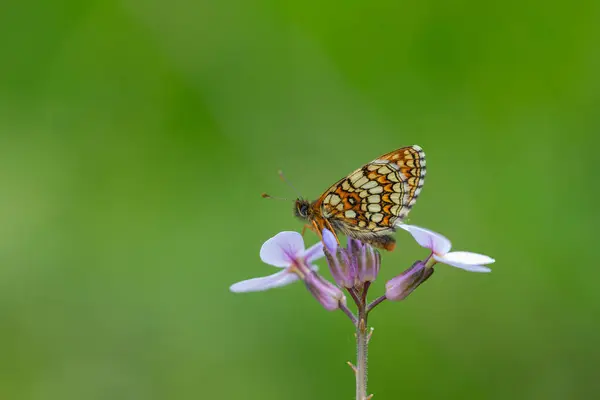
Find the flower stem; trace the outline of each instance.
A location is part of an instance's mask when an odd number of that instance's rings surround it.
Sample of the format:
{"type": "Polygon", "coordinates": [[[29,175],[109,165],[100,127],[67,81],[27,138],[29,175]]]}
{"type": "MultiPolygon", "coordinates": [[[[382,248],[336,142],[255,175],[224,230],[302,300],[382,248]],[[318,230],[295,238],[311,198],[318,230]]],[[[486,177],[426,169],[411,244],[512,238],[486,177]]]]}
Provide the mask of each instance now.
{"type": "Polygon", "coordinates": [[[367,396],[367,368],[368,348],[371,332],[368,332],[367,319],[369,309],[367,301],[367,293],[370,286],[370,281],[359,287],[346,288],[357,306],[357,316],[352,315],[354,324],[356,328],[356,338],[357,358],[356,365],[349,364],[352,368],[355,374],[356,382],[356,400],[370,400],[373,395],[367,396]]]}
{"type": "Polygon", "coordinates": [[[359,307],[360,309],[361,300],[361,296],[360,298],[359,294],[355,288],[347,288],[348,293],[350,294],[354,301],[358,308],[359,307]]]}
{"type": "Polygon", "coordinates": [[[345,304],[342,304],[340,303],[339,307],[351,320],[356,327],[357,321],[357,319],[355,315],[351,312],[345,304]]]}
{"type": "Polygon", "coordinates": [[[386,300],[386,296],[384,295],[383,295],[371,302],[367,307],[367,313],[368,313],[375,307],[382,302],[386,300]]]}
{"type": "Polygon", "coordinates": [[[358,318],[358,322],[356,325],[356,340],[357,352],[356,373],[356,400],[367,400],[367,368],[368,346],[367,320],[366,305],[364,303],[359,306],[358,318]]]}

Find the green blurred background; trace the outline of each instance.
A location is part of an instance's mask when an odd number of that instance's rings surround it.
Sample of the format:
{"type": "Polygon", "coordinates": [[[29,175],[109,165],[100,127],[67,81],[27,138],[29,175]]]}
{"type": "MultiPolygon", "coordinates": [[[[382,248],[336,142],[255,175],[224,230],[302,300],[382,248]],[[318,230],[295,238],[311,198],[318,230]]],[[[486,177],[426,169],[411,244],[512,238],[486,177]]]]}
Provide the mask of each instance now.
{"type": "MultiPolygon", "coordinates": [[[[260,199],[261,192],[293,198],[294,193],[276,177],[280,168],[308,198],[315,198],[338,178],[379,155],[405,145],[419,144],[427,151],[428,179],[410,222],[446,234],[458,249],[481,252],[497,258],[492,275],[472,274],[444,266],[405,302],[384,304],[371,315],[375,333],[371,348],[370,387],[376,399],[587,399],[600,392],[600,300],[598,264],[593,255],[598,222],[600,95],[600,2],[586,1],[423,2],[305,1],[25,1],[7,0],[0,7],[0,399],[352,399],[354,379],[344,361],[355,358],[352,328],[342,313],[325,312],[300,284],[259,294],[231,294],[227,288],[235,281],[276,272],[257,257],[261,243],[281,230],[301,230],[290,203],[260,199]]],[[[398,250],[384,255],[382,275],[371,293],[382,293],[384,282],[426,254],[405,232],[398,232],[398,250]]]]}

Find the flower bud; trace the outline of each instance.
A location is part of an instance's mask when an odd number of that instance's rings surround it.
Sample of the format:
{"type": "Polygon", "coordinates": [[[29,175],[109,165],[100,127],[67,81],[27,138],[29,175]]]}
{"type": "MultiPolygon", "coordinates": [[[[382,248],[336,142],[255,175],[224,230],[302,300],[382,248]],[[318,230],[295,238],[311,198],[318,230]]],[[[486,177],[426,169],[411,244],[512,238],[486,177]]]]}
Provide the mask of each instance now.
{"type": "Polygon", "coordinates": [[[352,255],[352,259],[357,263],[357,279],[359,284],[362,284],[366,282],[371,282],[375,280],[378,274],[380,267],[380,253],[369,245],[354,239],[348,239],[348,250],[352,255]]]}
{"type": "Polygon", "coordinates": [[[366,282],[374,281],[379,271],[380,263],[380,254],[370,246],[356,239],[348,238],[348,244],[346,248],[341,248],[331,232],[326,229],[323,232],[324,252],[326,256],[330,270],[337,284],[342,287],[351,288],[360,286],[366,282]]]}
{"type": "Polygon", "coordinates": [[[304,281],[307,288],[315,298],[316,300],[320,302],[323,307],[329,311],[338,310],[340,302],[345,305],[346,303],[346,299],[342,291],[336,286],[324,279],[324,278],[313,271],[305,276],[304,281]]]}
{"type": "Polygon", "coordinates": [[[386,283],[386,298],[393,301],[399,301],[404,299],[409,295],[420,285],[428,279],[434,272],[433,268],[426,268],[424,261],[417,261],[408,269],[398,276],[393,278],[386,283]]]}
{"type": "Polygon", "coordinates": [[[335,281],[339,286],[349,288],[354,287],[357,273],[356,272],[356,268],[350,260],[346,252],[344,251],[340,251],[334,254],[325,252],[330,271],[335,281]]]}

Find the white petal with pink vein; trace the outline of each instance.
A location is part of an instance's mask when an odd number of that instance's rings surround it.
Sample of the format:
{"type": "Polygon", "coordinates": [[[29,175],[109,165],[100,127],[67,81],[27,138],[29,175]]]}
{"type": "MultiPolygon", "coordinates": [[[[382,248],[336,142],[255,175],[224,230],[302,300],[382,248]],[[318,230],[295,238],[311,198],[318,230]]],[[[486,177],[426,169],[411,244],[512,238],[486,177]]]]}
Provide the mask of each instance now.
{"type": "Polygon", "coordinates": [[[279,233],[265,242],[261,248],[260,253],[260,257],[262,261],[270,265],[283,268],[288,267],[295,258],[299,256],[304,250],[304,244],[303,239],[300,233],[291,231],[285,231],[279,233]]]}
{"type": "Polygon", "coordinates": [[[297,275],[284,270],[268,276],[250,279],[236,283],[230,286],[230,290],[233,292],[250,292],[263,291],[274,288],[285,286],[298,280],[299,279],[297,275]]]}
{"type": "Polygon", "coordinates": [[[451,250],[451,242],[447,238],[440,234],[424,228],[412,225],[402,224],[399,227],[409,232],[417,242],[417,243],[423,247],[431,250],[437,254],[444,254],[451,250]]]}

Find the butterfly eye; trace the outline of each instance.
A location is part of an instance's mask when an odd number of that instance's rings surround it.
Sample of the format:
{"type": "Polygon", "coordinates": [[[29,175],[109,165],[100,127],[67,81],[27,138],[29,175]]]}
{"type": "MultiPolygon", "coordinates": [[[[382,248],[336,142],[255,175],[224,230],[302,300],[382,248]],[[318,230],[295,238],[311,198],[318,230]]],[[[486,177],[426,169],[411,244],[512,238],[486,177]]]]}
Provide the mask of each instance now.
{"type": "Polygon", "coordinates": [[[305,203],[298,203],[297,206],[297,211],[299,216],[306,218],[308,213],[308,205],[305,203]]]}

